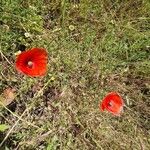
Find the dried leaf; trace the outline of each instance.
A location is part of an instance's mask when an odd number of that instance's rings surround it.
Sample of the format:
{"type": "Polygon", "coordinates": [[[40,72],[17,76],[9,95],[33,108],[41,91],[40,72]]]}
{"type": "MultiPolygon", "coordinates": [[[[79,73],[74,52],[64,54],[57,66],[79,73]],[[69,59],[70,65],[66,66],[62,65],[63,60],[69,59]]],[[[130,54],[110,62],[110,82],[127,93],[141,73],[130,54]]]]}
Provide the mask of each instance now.
{"type": "Polygon", "coordinates": [[[0,97],[0,102],[5,106],[9,105],[11,102],[12,104],[12,102],[15,98],[15,89],[11,88],[8,88],[4,90],[2,95],[0,97]]]}

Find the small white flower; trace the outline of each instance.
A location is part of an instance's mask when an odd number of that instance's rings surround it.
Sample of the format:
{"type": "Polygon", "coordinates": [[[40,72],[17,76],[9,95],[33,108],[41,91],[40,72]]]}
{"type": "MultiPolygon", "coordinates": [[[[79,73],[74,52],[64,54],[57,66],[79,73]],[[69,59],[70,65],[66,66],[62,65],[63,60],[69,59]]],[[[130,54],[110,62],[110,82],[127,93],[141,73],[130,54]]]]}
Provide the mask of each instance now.
{"type": "Polygon", "coordinates": [[[23,35],[25,35],[25,37],[31,37],[31,34],[27,32],[23,35]]]}
{"type": "Polygon", "coordinates": [[[20,50],[16,52],[13,54],[16,56],[22,53],[21,52],[20,50]]]}
{"type": "Polygon", "coordinates": [[[74,25],[70,25],[69,28],[72,32],[75,28],[75,26],[74,25]]]}

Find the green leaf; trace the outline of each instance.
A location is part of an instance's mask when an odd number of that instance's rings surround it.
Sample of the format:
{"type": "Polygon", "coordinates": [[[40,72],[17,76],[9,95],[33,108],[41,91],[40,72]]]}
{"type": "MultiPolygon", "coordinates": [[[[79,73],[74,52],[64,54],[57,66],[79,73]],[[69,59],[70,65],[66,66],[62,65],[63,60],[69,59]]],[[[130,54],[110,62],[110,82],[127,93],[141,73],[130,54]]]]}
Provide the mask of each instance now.
{"type": "Polygon", "coordinates": [[[46,150],[56,150],[57,149],[56,146],[57,148],[57,143],[58,139],[57,136],[54,136],[52,139],[52,140],[48,145],[46,150]]]}
{"type": "Polygon", "coordinates": [[[3,132],[10,127],[11,126],[9,126],[5,124],[0,124],[0,132],[3,132]]]}

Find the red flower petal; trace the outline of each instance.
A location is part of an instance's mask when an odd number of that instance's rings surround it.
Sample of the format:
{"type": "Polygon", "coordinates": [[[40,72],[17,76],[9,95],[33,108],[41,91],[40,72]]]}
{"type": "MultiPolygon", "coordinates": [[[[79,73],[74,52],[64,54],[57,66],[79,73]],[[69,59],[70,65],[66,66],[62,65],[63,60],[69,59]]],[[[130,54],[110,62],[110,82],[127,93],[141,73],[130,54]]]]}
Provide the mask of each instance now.
{"type": "Polygon", "coordinates": [[[106,96],[102,101],[102,103],[100,104],[100,108],[103,112],[105,109],[113,114],[118,116],[122,112],[124,103],[122,99],[119,94],[115,92],[112,92],[107,95],[106,96]]]}
{"type": "Polygon", "coordinates": [[[16,64],[15,65],[17,70],[20,72],[29,76],[36,77],[45,75],[47,70],[47,53],[45,49],[41,48],[33,48],[23,52],[19,55],[18,56],[16,60],[16,64]]]}

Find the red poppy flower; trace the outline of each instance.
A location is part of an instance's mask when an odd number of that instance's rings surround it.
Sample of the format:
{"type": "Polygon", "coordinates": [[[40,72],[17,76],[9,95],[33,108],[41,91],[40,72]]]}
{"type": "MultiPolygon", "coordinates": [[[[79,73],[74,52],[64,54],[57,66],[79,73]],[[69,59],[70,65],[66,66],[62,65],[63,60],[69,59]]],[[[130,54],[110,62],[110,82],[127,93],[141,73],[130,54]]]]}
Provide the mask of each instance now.
{"type": "Polygon", "coordinates": [[[47,70],[47,53],[45,49],[41,48],[33,48],[23,52],[19,55],[18,56],[16,60],[16,69],[20,72],[29,76],[36,77],[45,75],[47,70]]]}
{"type": "Polygon", "coordinates": [[[106,96],[102,101],[102,103],[100,104],[100,108],[103,112],[106,108],[106,110],[117,116],[119,116],[123,109],[124,102],[123,101],[119,94],[115,92],[112,92],[107,95],[106,96]]]}

